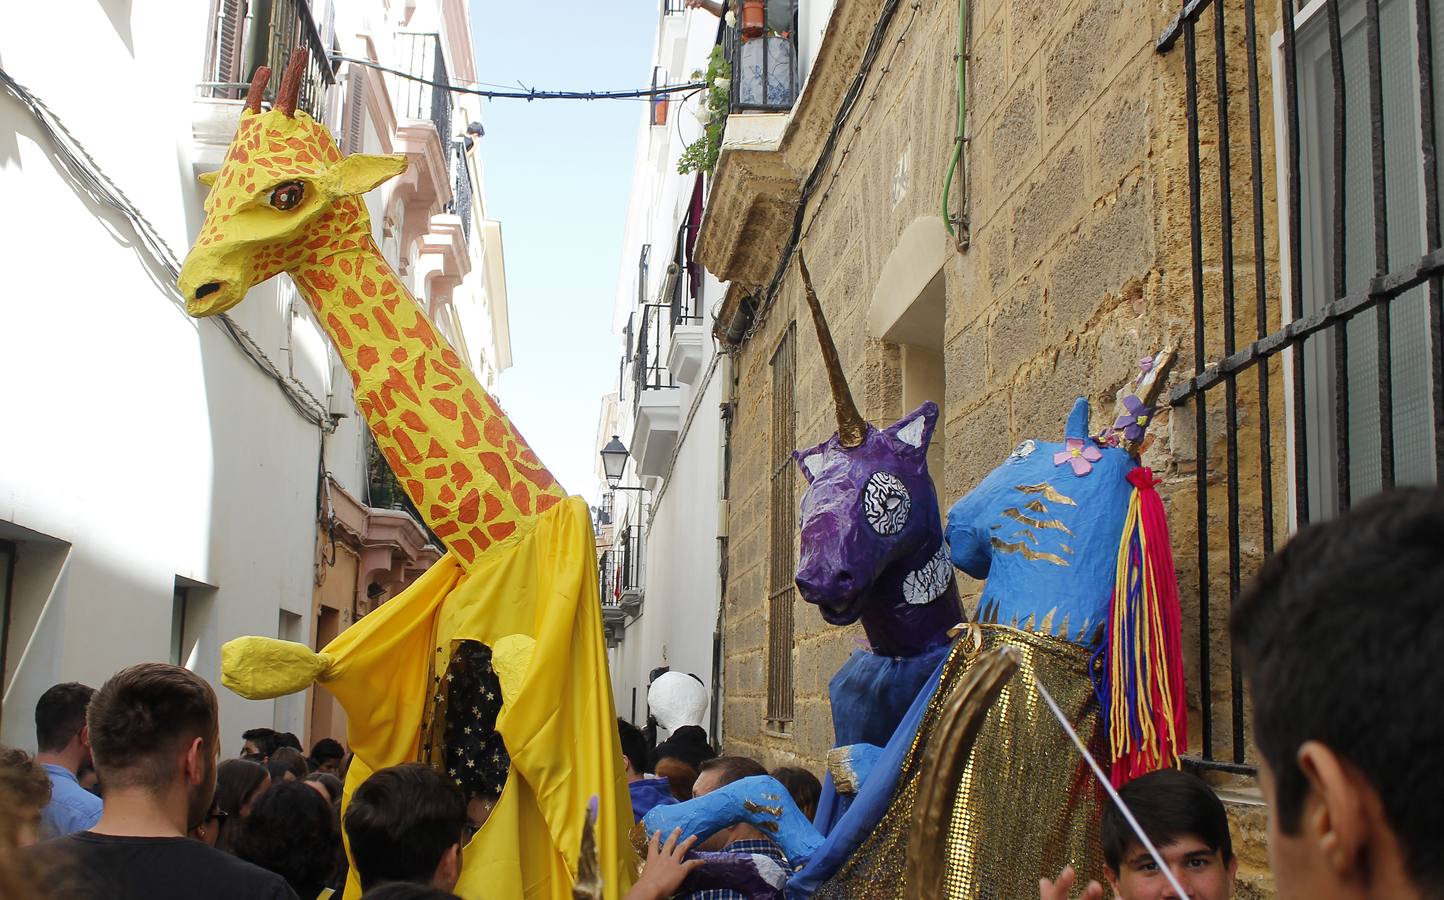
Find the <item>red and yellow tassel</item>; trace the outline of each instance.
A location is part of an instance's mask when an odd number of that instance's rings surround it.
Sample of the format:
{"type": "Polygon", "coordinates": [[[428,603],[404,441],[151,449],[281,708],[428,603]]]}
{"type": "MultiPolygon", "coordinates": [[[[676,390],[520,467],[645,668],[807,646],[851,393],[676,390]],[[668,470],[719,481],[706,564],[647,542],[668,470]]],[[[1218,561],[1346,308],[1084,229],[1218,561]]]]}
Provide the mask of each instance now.
{"type": "Polygon", "coordinates": [[[1119,548],[1114,591],[1107,635],[1106,690],[1102,692],[1103,718],[1108,724],[1112,763],[1111,780],[1116,787],[1156,769],[1177,766],[1187,741],[1187,709],[1184,691],[1179,600],[1165,513],[1151,469],[1138,467],[1126,476],[1134,487],[1119,548]]]}

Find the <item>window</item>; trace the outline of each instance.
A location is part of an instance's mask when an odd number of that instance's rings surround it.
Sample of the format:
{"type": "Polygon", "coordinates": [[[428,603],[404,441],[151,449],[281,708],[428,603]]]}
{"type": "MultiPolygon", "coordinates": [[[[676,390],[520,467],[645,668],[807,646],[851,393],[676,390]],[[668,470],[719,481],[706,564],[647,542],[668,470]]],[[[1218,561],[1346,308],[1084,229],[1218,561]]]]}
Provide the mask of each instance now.
{"type": "MultiPolygon", "coordinates": [[[[305,711],[307,692],[299,692],[276,698],[273,702],[273,727],[276,731],[297,733],[304,731],[305,711]]],[[[282,640],[306,644],[302,616],[281,608],[278,613],[278,624],[277,637],[282,640]]]]}
{"type": "Polygon", "coordinates": [[[187,657],[185,640],[188,596],[188,589],[178,584],[174,588],[173,595],[169,662],[173,665],[180,666],[185,666],[187,657]]]}
{"type": "MultiPolygon", "coordinates": [[[[1303,314],[1312,316],[1338,297],[1367,291],[1376,270],[1372,191],[1375,169],[1371,151],[1368,44],[1364,0],[1339,0],[1339,20],[1344,90],[1343,253],[1335,255],[1335,103],[1328,20],[1320,4],[1300,15],[1297,30],[1301,171],[1303,314]]],[[[1309,508],[1316,519],[1335,515],[1353,501],[1382,489],[1386,485],[1380,410],[1379,319],[1372,309],[1320,334],[1304,355],[1304,381],[1311,389],[1303,407],[1307,434],[1309,508]]],[[[1388,267],[1392,271],[1414,264],[1426,250],[1423,162],[1420,147],[1419,75],[1414,4],[1405,0],[1379,0],[1379,28],[1388,267]]],[[[1392,407],[1393,481],[1398,484],[1433,482],[1435,470],[1430,390],[1428,288],[1420,285],[1388,303],[1390,363],[1384,390],[1392,407]]],[[[1444,40],[1444,0],[1430,0],[1435,72],[1442,63],[1440,42],[1444,40]]],[[[1444,99],[1435,93],[1437,131],[1444,99]]]]}
{"type": "Polygon", "coordinates": [[[768,607],[767,688],[767,718],[769,726],[784,731],[793,719],[794,699],[793,666],[794,632],[794,577],[797,554],[795,467],[791,454],[796,445],[795,370],[795,325],[790,325],[772,358],[770,529],[770,569],[768,607]]]}
{"type": "Polygon", "coordinates": [[[211,16],[214,26],[210,33],[205,74],[205,80],[216,84],[214,96],[238,99],[244,95],[244,88],[239,86],[245,74],[243,57],[245,38],[246,13],[244,0],[213,0],[211,16]]]}
{"type": "Polygon", "coordinates": [[[15,546],[12,542],[0,540],[0,678],[8,672],[6,652],[9,641],[11,597],[13,586],[13,575],[15,556],[15,546]]]}

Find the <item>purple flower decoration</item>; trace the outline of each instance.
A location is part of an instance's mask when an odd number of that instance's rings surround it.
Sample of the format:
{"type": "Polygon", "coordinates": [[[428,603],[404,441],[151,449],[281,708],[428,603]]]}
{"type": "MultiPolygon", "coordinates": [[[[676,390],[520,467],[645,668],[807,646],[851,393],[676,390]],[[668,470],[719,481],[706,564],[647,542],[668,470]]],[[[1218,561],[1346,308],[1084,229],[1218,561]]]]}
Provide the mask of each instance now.
{"type": "Polygon", "coordinates": [[[1142,439],[1153,414],[1154,410],[1144,405],[1138,397],[1131,395],[1124,397],[1123,402],[1126,412],[1115,421],[1113,428],[1122,431],[1123,437],[1127,440],[1135,442],[1142,439]]]}
{"type": "Polygon", "coordinates": [[[1102,454],[1094,444],[1078,438],[1067,438],[1065,444],[1065,450],[1055,453],[1054,458],[1055,467],[1070,463],[1075,476],[1084,476],[1091,471],[1093,463],[1102,459],[1102,454]]]}

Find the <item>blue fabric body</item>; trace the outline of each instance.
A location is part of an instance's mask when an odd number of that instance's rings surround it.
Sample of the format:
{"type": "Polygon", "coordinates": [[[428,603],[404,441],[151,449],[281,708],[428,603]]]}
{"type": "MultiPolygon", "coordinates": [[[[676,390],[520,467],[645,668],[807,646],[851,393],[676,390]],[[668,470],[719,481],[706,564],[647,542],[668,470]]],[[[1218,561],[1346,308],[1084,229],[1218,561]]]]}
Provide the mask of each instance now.
{"type": "MultiPolygon", "coordinates": [[[[927,681],[914,693],[914,697],[901,722],[897,725],[867,780],[851,804],[832,826],[822,846],[815,851],[805,867],[788,882],[788,898],[807,898],[839,868],[871,832],[888,807],[905,758],[917,732],[932,696],[938,686],[949,645],[943,645],[927,681]]],[[[819,803],[819,820],[823,810],[819,803]]],[[[831,787],[830,780],[823,796],[831,787]]]]}
{"type": "MultiPolygon", "coordinates": [[[[901,658],[881,656],[862,649],[855,650],[830,681],[829,693],[834,725],[834,747],[862,743],[885,747],[892,740],[898,725],[951,647],[947,642],[917,657],[901,658]]],[[[846,812],[852,801],[852,795],[838,795],[829,774],[825,778],[814,822],[821,834],[827,835],[846,812]]]]}
{"type": "Polygon", "coordinates": [[[665,778],[645,778],[628,784],[634,815],[634,821],[640,821],[653,807],[673,804],[677,802],[671,793],[669,780],[665,778]]]}

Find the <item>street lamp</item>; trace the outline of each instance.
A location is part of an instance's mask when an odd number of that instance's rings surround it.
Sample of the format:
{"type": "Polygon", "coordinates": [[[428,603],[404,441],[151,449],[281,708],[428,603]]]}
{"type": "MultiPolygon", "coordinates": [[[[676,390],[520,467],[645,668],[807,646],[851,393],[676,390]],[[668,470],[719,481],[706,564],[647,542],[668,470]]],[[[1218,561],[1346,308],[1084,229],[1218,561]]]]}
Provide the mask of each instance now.
{"type": "Polygon", "coordinates": [[[607,482],[611,490],[623,490],[644,491],[644,487],[628,487],[619,485],[625,469],[628,453],[627,449],[620,441],[619,436],[613,435],[612,439],[600,452],[603,467],[607,482]]]}

